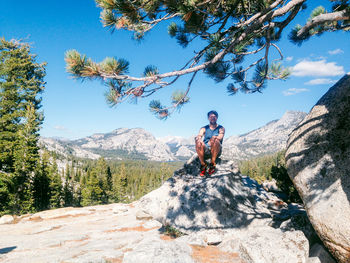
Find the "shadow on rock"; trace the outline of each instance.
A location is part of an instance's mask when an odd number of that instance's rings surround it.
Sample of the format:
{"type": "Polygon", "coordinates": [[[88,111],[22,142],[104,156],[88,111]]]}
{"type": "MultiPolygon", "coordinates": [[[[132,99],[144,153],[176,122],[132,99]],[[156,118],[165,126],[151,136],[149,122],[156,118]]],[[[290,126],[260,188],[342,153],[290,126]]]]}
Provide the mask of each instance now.
{"type": "Polygon", "coordinates": [[[255,181],[234,171],[233,164],[226,161],[219,162],[217,166],[217,171],[212,177],[201,178],[199,175],[199,163],[198,158],[192,158],[183,168],[179,170],[160,188],[146,195],[140,200],[142,209],[164,224],[173,226],[185,232],[199,231],[203,229],[247,228],[251,225],[266,225],[272,222],[274,211],[268,207],[281,201],[273,194],[267,192],[255,181]]]}
{"type": "MultiPolygon", "coordinates": [[[[349,163],[350,157],[350,92],[349,93],[350,76],[347,75],[334,86],[323,96],[310,113],[300,125],[295,129],[288,142],[288,150],[286,154],[286,160],[288,163],[288,171],[293,180],[298,175],[306,168],[308,168],[318,175],[308,179],[306,183],[315,192],[308,196],[307,202],[312,202],[314,199],[319,197],[318,190],[323,191],[331,186],[339,180],[346,195],[348,201],[350,201],[350,179],[348,175],[350,174],[350,167],[349,163]]],[[[334,192],[334,188],[323,198],[329,198],[334,192]]]]}
{"type": "Polygon", "coordinates": [[[12,246],[10,247],[0,248],[0,254],[5,254],[10,252],[17,248],[17,246],[12,246]]]}
{"type": "Polygon", "coordinates": [[[350,257],[350,228],[348,223],[350,219],[350,127],[350,75],[346,75],[323,96],[299,125],[292,133],[288,142],[286,157],[288,172],[304,203],[309,217],[316,231],[330,251],[342,262],[350,257]]]}

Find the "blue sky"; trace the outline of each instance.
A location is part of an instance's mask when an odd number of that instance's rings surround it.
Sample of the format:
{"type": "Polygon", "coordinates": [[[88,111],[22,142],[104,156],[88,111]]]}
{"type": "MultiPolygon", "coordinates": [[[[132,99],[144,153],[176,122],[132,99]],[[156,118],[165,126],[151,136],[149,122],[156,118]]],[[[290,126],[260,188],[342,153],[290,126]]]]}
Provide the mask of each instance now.
{"type": "MultiPolygon", "coordinates": [[[[158,137],[170,135],[188,137],[197,133],[200,127],[207,124],[206,112],[213,109],[219,112],[219,121],[226,129],[226,136],[242,134],[259,127],[272,120],[280,118],[287,110],[308,111],[329,88],[346,73],[350,71],[350,50],[349,33],[341,32],[327,33],[306,42],[300,47],[292,44],[287,39],[290,28],[284,31],[283,38],[278,44],[284,55],[283,65],[293,67],[293,75],[286,81],[270,81],[262,94],[247,94],[239,93],[234,96],[227,96],[226,87],[228,82],[218,83],[202,74],[198,74],[192,85],[189,95],[191,102],[183,107],[180,113],[175,113],[165,121],[158,120],[148,111],[148,105],[151,99],[158,99],[167,104],[173,90],[180,89],[185,90],[189,79],[186,77],[150,98],[139,100],[137,104],[127,102],[111,109],[106,103],[104,95],[106,88],[98,81],[80,82],[71,78],[65,69],[64,54],[67,50],[75,49],[99,62],[107,56],[114,56],[127,59],[130,63],[130,75],[140,76],[146,66],[152,64],[157,66],[160,72],[174,70],[182,66],[198,48],[197,42],[184,49],[177,45],[176,40],[168,37],[166,25],[158,26],[149,33],[141,43],[132,40],[132,33],[125,31],[116,31],[112,33],[101,25],[99,17],[100,11],[93,0],[77,0],[73,1],[63,0],[42,0],[28,1],[3,1],[0,12],[0,36],[10,39],[22,39],[31,44],[33,53],[37,54],[39,62],[47,61],[46,87],[43,97],[44,123],[40,133],[46,137],[58,136],[72,139],[84,137],[96,133],[105,133],[121,127],[131,128],[142,127],[158,137]]],[[[321,4],[328,4],[329,1],[310,1],[309,8],[299,15],[292,25],[305,22],[312,9],[321,4]]]]}

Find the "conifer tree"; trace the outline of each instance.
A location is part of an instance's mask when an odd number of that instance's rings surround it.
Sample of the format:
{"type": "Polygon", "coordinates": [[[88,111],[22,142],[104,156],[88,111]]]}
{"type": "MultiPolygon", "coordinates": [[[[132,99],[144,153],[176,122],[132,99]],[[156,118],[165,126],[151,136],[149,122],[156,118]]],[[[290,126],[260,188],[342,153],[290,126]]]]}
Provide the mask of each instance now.
{"type": "Polygon", "coordinates": [[[119,184],[120,188],[119,192],[120,196],[120,200],[123,202],[126,202],[128,199],[127,193],[128,193],[127,189],[128,183],[128,178],[126,172],[125,164],[123,162],[119,170],[119,184]]]}
{"type": "Polygon", "coordinates": [[[104,199],[105,194],[101,186],[103,185],[102,181],[100,179],[97,174],[95,170],[92,170],[88,178],[89,178],[86,184],[82,189],[82,194],[81,192],[82,197],[82,201],[81,202],[83,206],[91,205],[95,205],[105,203],[105,197],[104,199]]]}
{"type": "Polygon", "coordinates": [[[111,190],[111,186],[110,181],[111,180],[110,176],[110,169],[107,163],[103,157],[102,157],[98,159],[95,169],[94,167],[95,172],[97,175],[102,184],[102,188],[106,191],[110,191],[111,190]]]}
{"type": "Polygon", "coordinates": [[[113,186],[112,190],[115,202],[116,201],[121,202],[125,202],[128,200],[127,193],[128,179],[127,177],[125,163],[123,162],[118,168],[117,172],[114,174],[113,175],[113,186]]]}
{"type": "Polygon", "coordinates": [[[50,208],[58,208],[62,206],[63,202],[63,197],[62,180],[57,167],[56,159],[54,158],[51,166],[50,167],[49,178],[50,176],[50,186],[49,184],[50,192],[50,208]]]}
{"type": "Polygon", "coordinates": [[[112,189],[112,174],[110,166],[107,166],[106,172],[107,176],[106,180],[107,184],[106,190],[109,191],[113,190],[112,189]]]}
{"type": "MultiPolygon", "coordinates": [[[[123,58],[109,57],[98,63],[74,50],[67,51],[65,58],[67,65],[67,70],[75,77],[85,79],[101,79],[109,88],[106,98],[108,103],[113,106],[126,100],[147,97],[162,89],[171,85],[184,75],[191,75],[187,88],[174,91],[170,99],[172,105],[164,106],[158,99],[150,102],[150,110],[159,118],[167,118],[172,111],[180,108],[189,101],[188,94],[193,80],[198,72],[202,71],[217,82],[227,79],[231,79],[231,83],[227,85],[227,91],[231,96],[240,90],[246,93],[261,92],[265,87],[268,80],[279,79],[285,80],[290,75],[290,70],[275,60],[283,61],[283,55],[277,44],[286,28],[306,6],[312,0],[233,0],[229,1],[215,0],[211,1],[197,0],[181,0],[177,1],[169,0],[140,0],[136,1],[124,0],[94,0],[101,9],[101,19],[104,26],[112,30],[123,29],[133,31],[135,39],[142,39],[146,33],[161,23],[168,23],[168,33],[183,47],[189,46],[193,40],[201,41],[202,49],[194,51],[194,56],[188,59],[182,68],[169,72],[162,73],[153,65],[148,65],[140,76],[128,76],[129,62],[123,58]],[[249,56],[248,63],[244,61],[249,56]]],[[[322,5],[313,11],[304,26],[298,25],[289,33],[289,39],[299,45],[314,35],[319,35],[327,31],[350,30],[350,4],[348,0],[328,0],[333,3],[331,10],[326,10],[322,5]]]]}
{"type": "Polygon", "coordinates": [[[8,193],[2,195],[8,197],[7,209],[13,213],[21,213],[33,211],[34,207],[33,188],[33,182],[36,168],[39,164],[38,132],[43,119],[43,115],[39,110],[41,106],[41,99],[40,95],[44,89],[45,63],[41,64],[37,63],[35,55],[30,54],[30,50],[29,45],[16,41],[9,42],[4,39],[0,39],[0,174],[2,185],[7,184],[1,188],[8,193]]]}
{"type": "Polygon", "coordinates": [[[42,156],[39,168],[35,173],[33,184],[33,188],[34,202],[36,210],[44,210],[49,208],[50,206],[50,189],[51,179],[50,174],[51,170],[50,167],[51,165],[49,160],[49,156],[48,152],[44,152],[42,156]]]}
{"type": "Polygon", "coordinates": [[[117,173],[113,173],[112,176],[112,188],[111,193],[110,200],[114,202],[120,202],[121,197],[120,195],[120,191],[121,187],[120,186],[120,178],[118,174],[117,173]]]}
{"type": "Polygon", "coordinates": [[[68,164],[66,164],[65,173],[65,179],[63,188],[64,206],[72,206],[73,204],[73,184],[71,174],[71,170],[68,164]]]}
{"type": "Polygon", "coordinates": [[[9,205],[10,203],[10,191],[9,187],[11,184],[10,178],[7,174],[0,172],[0,216],[12,212],[9,205]]]}

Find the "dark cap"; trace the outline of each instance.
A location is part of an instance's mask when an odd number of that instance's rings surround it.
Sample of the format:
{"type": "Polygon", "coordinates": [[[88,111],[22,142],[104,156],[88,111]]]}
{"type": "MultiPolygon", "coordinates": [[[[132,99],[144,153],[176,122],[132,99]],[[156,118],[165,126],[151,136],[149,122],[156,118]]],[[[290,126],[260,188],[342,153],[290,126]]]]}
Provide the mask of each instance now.
{"type": "Polygon", "coordinates": [[[217,115],[216,116],[218,119],[218,113],[214,110],[212,110],[207,113],[208,119],[211,114],[217,115]]]}

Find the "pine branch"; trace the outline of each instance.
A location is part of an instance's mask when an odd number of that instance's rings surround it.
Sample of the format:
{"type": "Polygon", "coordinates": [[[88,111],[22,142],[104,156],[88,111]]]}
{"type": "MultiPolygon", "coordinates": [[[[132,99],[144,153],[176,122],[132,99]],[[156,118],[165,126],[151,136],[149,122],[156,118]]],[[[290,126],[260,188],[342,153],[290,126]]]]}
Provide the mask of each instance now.
{"type": "Polygon", "coordinates": [[[331,23],[335,21],[342,21],[349,20],[350,18],[350,12],[347,8],[343,10],[331,13],[321,14],[315,17],[314,17],[309,21],[302,27],[297,31],[296,36],[299,39],[303,39],[311,35],[310,30],[320,25],[324,25],[327,23],[331,23]]]}
{"type": "MultiPolygon", "coordinates": [[[[100,74],[104,78],[111,78],[123,80],[140,81],[153,81],[154,78],[160,79],[175,76],[180,76],[196,72],[202,70],[212,64],[214,64],[223,58],[227,53],[231,52],[232,48],[238,43],[242,42],[248,35],[250,33],[257,29],[259,25],[267,21],[268,18],[271,19],[277,17],[282,16],[289,11],[296,5],[304,2],[306,0],[295,0],[290,2],[286,5],[276,10],[268,17],[265,15],[261,17],[256,21],[252,20],[252,25],[248,26],[244,32],[236,39],[232,39],[228,47],[219,52],[211,61],[205,62],[198,66],[181,70],[169,72],[161,74],[156,75],[153,77],[143,77],[139,78],[126,75],[120,75],[112,74],[114,75],[104,74],[100,74]]],[[[275,2],[280,2],[279,0],[275,2]]]]}
{"type": "Polygon", "coordinates": [[[185,92],[186,93],[179,92],[178,94],[174,93],[173,92],[172,99],[173,105],[169,107],[165,107],[161,105],[159,101],[155,101],[155,100],[151,101],[150,105],[149,105],[151,112],[152,112],[160,119],[165,119],[168,117],[177,109],[179,110],[181,106],[182,106],[186,103],[189,102],[189,98],[187,96],[190,90],[193,81],[197,73],[196,71],[192,76],[190,82],[189,80],[188,86],[185,92]]]}
{"type": "MultiPolygon", "coordinates": [[[[121,63],[118,59],[110,58],[100,63],[96,63],[75,51],[66,54],[67,70],[74,76],[80,78],[100,79],[105,82],[110,79],[116,81],[116,86],[111,88],[110,100],[119,103],[127,99],[143,98],[149,96],[162,89],[171,85],[183,76],[189,74],[193,75],[189,84],[187,94],[194,78],[198,71],[203,71],[208,74],[216,81],[222,81],[231,75],[240,86],[229,85],[227,89],[230,94],[234,94],[239,90],[249,93],[260,91],[268,79],[284,79],[289,75],[287,70],[273,63],[269,65],[269,52],[270,46],[276,48],[282,61],[283,54],[276,44],[270,42],[280,39],[281,33],[299,12],[306,0],[246,1],[237,0],[230,3],[223,1],[172,1],[160,2],[148,0],[133,1],[111,0],[97,0],[104,13],[105,26],[116,28],[122,28],[134,31],[136,38],[140,38],[157,24],[180,16],[183,23],[172,23],[168,29],[169,34],[177,39],[181,45],[186,46],[197,37],[208,43],[198,52],[181,68],[170,72],[160,73],[154,66],[146,68],[144,74],[140,77],[128,75],[127,70],[128,63],[121,63]],[[264,49],[265,53],[262,58],[256,59],[247,66],[236,68],[246,56],[257,54],[264,49]],[[249,70],[255,67],[255,73],[252,80],[247,80],[249,70]],[[264,37],[267,41],[261,41],[264,37]]],[[[154,104],[153,111],[163,118],[167,117],[174,109],[183,105],[185,100],[178,100],[180,96],[176,96],[172,106],[168,107],[154,104]],[[174,102],[181,101],[180,105],[174,102]]],[[[323,14],[315,12],[312,21],[323,14]]],[[[295,34],[302,31],[294,30],[295,34]]]]}
{"type": "Polygon", "coordinates": [[[241,27],[247,26],[246,30],[242,33],[236,38],[231,40],[228,46],[219,52],[211,61],[205,62],[199,65],[194,67],[166,73],[160,74],[155,75],[151,77],[134,77],[126,75],[110,74],[106,72],[101,72],[100,76],[105,79],[109,79],[109,78],[122,80],[137,81],[150,81],[154,82],[154,79],[161,79],[176,76],[180,76],[193,73],[202,70],[210,65],[217,63],[220,60],[228,53],[232,51],[233,47],[238,43],[242,42],[248,35],[259,27],[263,23],[276,17],[282,16],[293,8],[297,5],[304,2],[306,0],[295,0],[291,1],[284,6],[270,13],[269,12],[275,7],[284,1],[279,0],[276,1],[263,12],[257,14],[252,17],[241,25],[241,27]],[[269,14],[267,17],[267,12],[269,14]]]}

